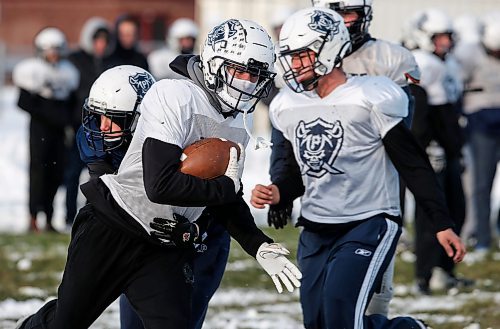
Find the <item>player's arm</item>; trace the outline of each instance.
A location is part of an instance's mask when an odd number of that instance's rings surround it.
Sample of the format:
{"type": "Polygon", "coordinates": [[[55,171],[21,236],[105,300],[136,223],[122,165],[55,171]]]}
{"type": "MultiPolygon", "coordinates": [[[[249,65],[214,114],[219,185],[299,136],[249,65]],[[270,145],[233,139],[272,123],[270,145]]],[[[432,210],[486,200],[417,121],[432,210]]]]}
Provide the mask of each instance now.
{"type": "Polygon", "coordinates": [[[412,134],[404,124],[401,122],[389,130],[382,140],[386,151],[389,157],[398,171],[404,179],[410,190],[414,195],[416,200],[424,209],[432,220],[434,227],[437,231],[443,230],[454,226],[447,209],[444,194],[438,183],[427,156],[424,150],[420,147],[412,134]]]}
{"type": "Polygon", "coordinates": [[[144,184],[147,196],[152,202],[177,206],[190,207],[215,205],[219,205],[236,201],[235,184],[232,179],[224,175],[214,179],[206,180],[190,175],[184,174],[179,171],[180,159],[183,151],[179,146],[161,141],[150,137],[145,140],[142,151],[143,171],[144,184]]]}
{"type": "Polygon", "coordinates": [[[70,122],[70,118],[68,109],[70,105],[67,101],[44,98],[37,94],[33,93],[21,88],[18,101],[18,107],[31,114],[31,116],[47,124],[57,128],[63,128],[70,122]]]}
{"type": "Polygon", "coordinates": [[[217,220],[227,229],[229,233],[242,247],[250,256],[255,257],[258,249],[263,242],[271,243],[274,241],[262,232],[256,225],[250,211],[248,206],[240,195],[235,201],[224,205],[207,207],[207,209],[213,216],[217,220]]]}
{"type": "MultiPolygon", "coordinates": [[[[272,126],[271,138],[272,142],[270,165],[270,177],[272,182],[278,181],[282,177],[290,175],[300,174],[300,170],[295,160],[291,143],[283,136],[282,132],[272,126]]],[[[284,227],[291,218],[293,207],[293,200],[283,203],[270,206],[268,212],[268,225],[273,226],[278,229],[284,227]]]]}
{"type": "Polygon", "coordinates": [[[256,225],[248,207],[240,195],[236,201],[222,206],[210,207],[209,210],[227,229],[230,234],[242,247],[248,254],[254,257],[263,268],[271,277],[279,293],[283,292],[283,284],[291,293],[295,287],[300,287],[300,280],[302,275],[298,268],[292,263],[287,258],[289,251],[278,243],[273,243],[271,239],[264,234],[256,225]]]}
{"type": "Polygon", "coordinates": [[[415,197],[416,201],[426,212],[430,219],[438,240],[449,256],[453,258],[455,262],[461,261],[465,254],[465,247],[458,237],[453,231],[454,226],[447,209],[444,194],[439,185],[433,170],[424,150],[420,147],[415,139],[404,123],[400,122],[388,131],[382,140],[386,151],[389,157],[405,181],[408,187],[415,197]]]}

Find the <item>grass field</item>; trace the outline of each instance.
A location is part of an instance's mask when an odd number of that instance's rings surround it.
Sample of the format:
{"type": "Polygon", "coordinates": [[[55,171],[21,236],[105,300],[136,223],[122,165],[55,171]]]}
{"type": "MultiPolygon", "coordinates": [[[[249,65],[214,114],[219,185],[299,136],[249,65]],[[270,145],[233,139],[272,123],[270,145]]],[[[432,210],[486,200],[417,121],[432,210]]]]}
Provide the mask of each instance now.
{"type": "MultiPolygon", "coordinates": [[[[460,264],[457,271],[460,275],[476,279],[476,287],[465,290],[437,291],[431,296],[416,296],[412,294],[413,278],[413,270],[412,255],[410,251],[403,251],[398,253],[395,278],[395,297],[391,305],[392,315],[407,314],[415,315],[427,321],[435,328],[451,329],[464,328],[471,329],[500,328],[500,252],[492,252],[484,261],[460,264]]],[[[204,328],[300,328],[301,318],[297,293],[291,294],[286,293],[279,295],[275,293],[271,280],[260,268],[255,260],[247,256],[237,244],[233,243],[229,263],[221,287],[212,301],[204,328]]],[[[54,234],[24,235],[5,235],[0,235],[0,301],[11,300],[20,302],[35,298],[43,300],[55,294],[64,266],[69,236],[54,234]]],[[[277,240],[284,243],[292,252],[295,258],[298,229],[289,228],[278,231],[265,230],[277,240]]],[[[2,314],[0,305],[0,316],[9,317],[2,314]]]]}

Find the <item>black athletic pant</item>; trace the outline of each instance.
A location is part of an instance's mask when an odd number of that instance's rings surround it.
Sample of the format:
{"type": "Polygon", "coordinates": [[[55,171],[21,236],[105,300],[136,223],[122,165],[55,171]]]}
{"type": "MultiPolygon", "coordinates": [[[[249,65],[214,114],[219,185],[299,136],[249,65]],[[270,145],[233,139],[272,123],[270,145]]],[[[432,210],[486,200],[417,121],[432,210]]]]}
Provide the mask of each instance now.
{"type": "Polygon", "coordinates": [[[73,227],[72,236],[68,251],[68,257],[62,281],[58,291],[58,299],[48,303],[26,321],[22,328],[35,329],[73,329],[88,328],[123,291],[142,319],[146,328],[163,329],[168,328],[177,329],[188,328],[190,313],[193,278],[191,263],[193,251],[189,249],[168,249],[156,246],[147,241],[135,238],[104,223],[89,204],[80,210],[73,227]]]}
{"type": "Polygon", "coordinates": [[[30,128],[29,146],[30,152],[29,179],[29,207],[30,215],[34,217],[41,211],[45,213],[47,218],[47,222],[51,223],[53,212],[53,201],[59,186],[61,184],[64,170],[64,135],[63,130],[54,128],[36,120],[31,119],[30,128]]]}

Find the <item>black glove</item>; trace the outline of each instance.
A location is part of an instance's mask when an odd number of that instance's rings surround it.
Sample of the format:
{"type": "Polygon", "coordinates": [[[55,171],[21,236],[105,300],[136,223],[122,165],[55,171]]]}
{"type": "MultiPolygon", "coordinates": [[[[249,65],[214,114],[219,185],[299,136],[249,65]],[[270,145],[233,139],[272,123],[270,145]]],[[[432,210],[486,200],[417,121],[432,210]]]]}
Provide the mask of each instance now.
{"type": "Polygon", "coordinates": [[[268,224],[271,228],[273,226],[277,229],[283,228],[291,218],[292,211],[293,207],[292,203],[282,206],[270,206],[268,213],[268,224]]]}
{"type": "Polygon", "coordinates": [[[185,217],[174,213],[173,215],[174,219],[156,218],[149,224],[153,231],[150,231],[151,236],[156,238],[164,245],[171,247],[192,247],[199,234],[199,230],[197,225],[188,221],[185,217]]]}

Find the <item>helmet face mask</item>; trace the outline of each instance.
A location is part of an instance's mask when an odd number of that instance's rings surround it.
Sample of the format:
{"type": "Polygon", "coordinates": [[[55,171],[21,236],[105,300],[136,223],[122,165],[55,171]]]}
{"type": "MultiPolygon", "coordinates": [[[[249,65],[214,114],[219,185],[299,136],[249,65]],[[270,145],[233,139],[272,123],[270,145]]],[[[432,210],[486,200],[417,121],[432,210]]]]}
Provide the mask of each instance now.
{"type": "Polygon", "coordinates": [[[305,47],[300,49],[294,50],[287,52],[282,52],[279,58],[281,64],[285,72],[283,77],[289,88],[298,93],[313,90],[317,85],[318,80],[323,76],[316,73],[322,64],[318,61],[316,61],[316,53],[312,51],[309,48],[305,47]],[[300,71],[295,71],[293,61],[300,61],[300,71]]]}
{"type": "Polygon", "coordinates": [[[128,145],[131,139],[136,126],[139,115],[139,106],[144,96],[155,81],[153,77],[146,71],[141,68],[129,65],[123,65],[115,67],[104,72],[93,84],[88,97],[83,105],[82,114],[82,124],[87,142],[90,148],[96,151],[104,152],[108,152],[118,148],[123,145],[128,145]]]}
{"type": "Polygon", "coordinates": [[[357,18],[354,20],[345,22],[349,32],[352,44],[355,45],[362,43],[368,33],[369,26],[373,17],[372,6],[373,0],[346,0],[342,1],[334,0],[312,0],[313,6],[327,8],[331,9],[343,16],[353,12],[357,14],[357,18]]]}
{"type": "Polygon", "coordinates": [[[283,26],[280,35],[280,62],[284,71],[283,77],[288,86],[296,92],[310,91],[315,88],[319,79],[323,76],[330,73],[333,69],[341,66],[343,59],[350,50],[351,44],[349,34],[341,16],[333,10],[322,8],[310,8],[298,11],[287,20],[283,26]],[[301,66],[295,66],[300,62],[301,66]]]}
{"type": "Polygon", "coordinates": [[[201,63],[206,87],[215,94],[220,103],[224,113],[234,113],[241,112],[252,113],[258,101],[268,95],[270,86],[275,74],[272,70],[275,62],[274,46],[269,35],[261,26],[251,21],[231,19],[224,22],[212,29],[204,43],[201,55],[201,63]]]}
{"type": "Polygon", "coordinates": [[[226,59],[220,66],[219,72],[216,74],[217,94],[218,98],[226,107],[231,108],[238,112],[244,112],[251,113],[255,108],[255,106],[259,100],[268,96],[271,84],[274,78],[275,74],[267,70],[266,63],[259,63],[250,59],[249,64],[244,66],[238,63],[226,59]]]}
{"type": "Polygon", "coordinates": [[[107,109],[105,104],[101,107],[92,99],[87,98],[83,107],[82,122],[84,129],[87,142],[90,148],[97,151],[108,152],[120,147],[121,146],[129,143],[135,129],[135,125],[139,115],[137,108],[141,101],[138,98],[136,108],[132,111],[124,111],[107,109]],[[103,125],[100,125],[104,115],[109,120],[108,129],[102,130],[103,125]]]}

